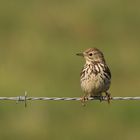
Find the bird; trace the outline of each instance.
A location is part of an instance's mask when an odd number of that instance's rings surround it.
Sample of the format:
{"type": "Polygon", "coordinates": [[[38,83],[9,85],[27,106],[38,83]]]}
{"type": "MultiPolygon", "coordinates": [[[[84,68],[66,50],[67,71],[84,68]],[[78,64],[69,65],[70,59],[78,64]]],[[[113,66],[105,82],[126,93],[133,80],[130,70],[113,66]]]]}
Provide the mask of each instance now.
{"type": "Polygon", "coordinates": [[[99,49],[95,48],[90,48],[81,53],[77,53],[76,55],[84,57],[85,61],[84,67],[83,68],[80,74],[80,80],[81,88],[84,93],[84,96],[81,97],[81,101],[84,106],[85,104],[85,102],[91,97],[98,97],[100,100],[101,102],[103,99],[103,93],[105,93],[105,96],[109,104],[111,99],[111,95],[108,91],[110,87],[111,83],[111,72],[105,60],[104,55],[99,49]]]}

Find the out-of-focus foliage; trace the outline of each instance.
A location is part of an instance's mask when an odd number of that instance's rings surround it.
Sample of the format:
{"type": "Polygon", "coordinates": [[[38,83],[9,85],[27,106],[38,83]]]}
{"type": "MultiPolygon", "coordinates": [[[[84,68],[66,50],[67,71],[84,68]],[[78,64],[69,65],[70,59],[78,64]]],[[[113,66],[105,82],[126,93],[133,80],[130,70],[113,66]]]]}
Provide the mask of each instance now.
{"type": "MultiPolygon", "coordinates": [[[[29,96],[48,96],[67,97],[82,96],[79,80],[79,75],[84,61],[75,55],[78,52],[80,52],[90,47],[97,47],[103,51],[112,72],[112,85],[110,91],[113,96],[140,96],[140,14],[139,1],[105,0],[45,0],[24,0],[1,0],[0,3],[0,96],[18,96],[24,94],[25,89],[29,96]]],[[[72,101],[68,102],[62,101],[44,101],[28,102],[28,107],[25,109],[23,104],[7,101],[0,101],[0,139],[5,140],[26,140],[30,139],[37,140],[86,140],[98,140],[102,139],[115,140],[136,140],[140,138],[140,114],[140,101],[115,101],[110,104],[90,101],[85,108],[81,106],[80,102],[72,101]]]]}

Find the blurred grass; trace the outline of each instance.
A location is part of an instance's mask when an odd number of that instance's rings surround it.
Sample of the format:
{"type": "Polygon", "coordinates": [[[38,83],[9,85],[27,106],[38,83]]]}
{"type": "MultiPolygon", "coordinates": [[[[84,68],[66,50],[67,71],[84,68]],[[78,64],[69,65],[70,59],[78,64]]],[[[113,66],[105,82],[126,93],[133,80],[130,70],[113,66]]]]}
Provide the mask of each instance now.
{"type": "MultiPolygon", "coordinates": [[[[112,96],[139,96],[140,86],[139,87],[140,67],[140,54],[140,18],[139,1],[127,1],[115,0],[113,1],[109,0],[105,1],[101,0],[85,0],[49,0],[45,1],[29,0],[21,1],[15,0],[9,1],[0,0],[0,78],[0,96],[18,96],[23,94],[27,89],[29,96],[67,96],[71,97],[76,96],[81,96],[82,94],[79,83],[79,73],[83,65],[84,61],[76,57],[75,53],[80,52],[90,47],[96,47],[102,50],[104,53],[113,75],[111,90],[112,96]]],[[[24,110],[24,105],[19,103],[18,105],[13,102],[0,102],[0,131],[1,139],[5,140],[28,139],[49,139],[54,140],[59,139],[63,140],[92,139],[97,140],[101,139],[128,140],[134,139],[137,140],[140,136],[139,131],[140,127],[139,118],[140,118],[139,101],[115,101],[108,105],[106,103],[90,102],[84,109],[79,102],[72,101],[70,102],[55,102],[51,101],[45,102],[28,102],[28,107],[24,110]]]]}

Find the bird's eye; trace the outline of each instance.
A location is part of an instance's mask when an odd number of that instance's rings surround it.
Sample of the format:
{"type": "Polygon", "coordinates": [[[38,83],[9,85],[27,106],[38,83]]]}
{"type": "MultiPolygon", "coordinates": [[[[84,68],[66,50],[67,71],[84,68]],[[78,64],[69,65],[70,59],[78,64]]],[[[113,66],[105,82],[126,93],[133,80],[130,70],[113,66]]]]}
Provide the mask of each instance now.
{"type": "Polygon", "coordinates": [[[90,53],[89,52],[89,56],[92,56],[94,54],[90,53]]]}

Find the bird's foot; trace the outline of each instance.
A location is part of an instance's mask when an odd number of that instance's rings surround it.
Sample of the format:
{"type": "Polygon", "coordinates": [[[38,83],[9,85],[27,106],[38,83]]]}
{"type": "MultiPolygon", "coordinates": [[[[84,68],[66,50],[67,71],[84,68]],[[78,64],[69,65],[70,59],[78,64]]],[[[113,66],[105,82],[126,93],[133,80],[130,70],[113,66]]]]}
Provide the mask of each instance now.
{"type": "Polygon", "coordinates": [[[88,101],[88,97],[84,96],[80,98],[80,100],[82,104],[82,106],[85,106],[87,101],[88,101]]]}
{"type": "Polygon", "coordinates": [[[106,96],[105,97],[107,100],[108,104],[110,104],[111,96],[111,94],[107,92],[105,92],[106,96]]]}

